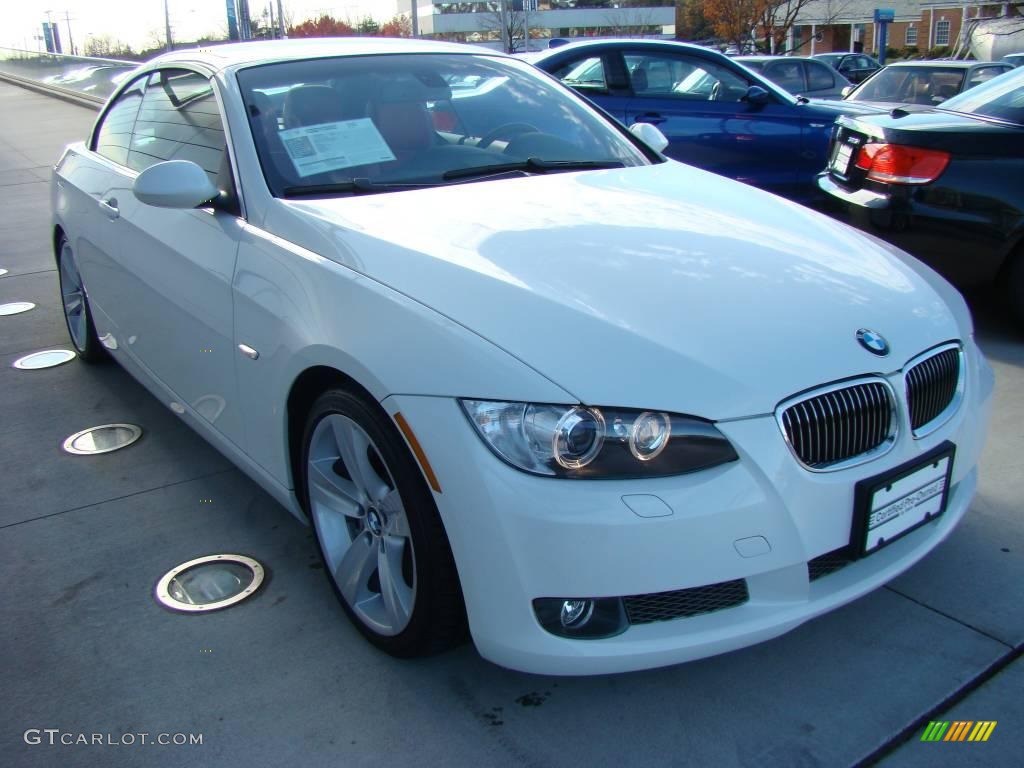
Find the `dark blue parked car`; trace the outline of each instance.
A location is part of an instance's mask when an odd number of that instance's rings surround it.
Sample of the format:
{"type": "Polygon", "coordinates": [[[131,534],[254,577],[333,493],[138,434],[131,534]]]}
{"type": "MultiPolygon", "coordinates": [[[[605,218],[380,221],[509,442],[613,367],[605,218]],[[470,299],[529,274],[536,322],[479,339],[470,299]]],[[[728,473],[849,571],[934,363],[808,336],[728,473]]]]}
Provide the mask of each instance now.
{"type": "Polygon", "coordinates": [[[669,140],[666,156],[763,188],[800,202],[821,197],[814,178],[826,165],[826,153],[834,120],[841,114],[878,113],[875,107],[793,97],[781,88],[716,51],[698,46],[668,41],[622,39],[575,43],[530,56],[529,61],[582,93],[626,125],[641,121],[657,125],[669,140]]]}

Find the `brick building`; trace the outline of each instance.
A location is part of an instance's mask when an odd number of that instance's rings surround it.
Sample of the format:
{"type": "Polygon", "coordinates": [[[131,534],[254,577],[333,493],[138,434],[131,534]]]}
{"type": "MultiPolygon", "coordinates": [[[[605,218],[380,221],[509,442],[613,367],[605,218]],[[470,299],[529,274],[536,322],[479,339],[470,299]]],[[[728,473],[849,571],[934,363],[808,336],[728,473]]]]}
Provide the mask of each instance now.
{"type": "Polygon", "coordinates": [[[977,18],[994,18],[1014,12],[1012,6],[1005,4],[958,3],[948,0],[815,0],[802,9],[785,49],[804,55],[837,51],[859,51],[876,54],[878,46],[878,30],[873,22],[874,10],[880,7],[895,11],[895,21],[889,24],[887,45],[898,50],[914,47],[923,53],[936,48],[956,48],[965,20],[977,18]]]}

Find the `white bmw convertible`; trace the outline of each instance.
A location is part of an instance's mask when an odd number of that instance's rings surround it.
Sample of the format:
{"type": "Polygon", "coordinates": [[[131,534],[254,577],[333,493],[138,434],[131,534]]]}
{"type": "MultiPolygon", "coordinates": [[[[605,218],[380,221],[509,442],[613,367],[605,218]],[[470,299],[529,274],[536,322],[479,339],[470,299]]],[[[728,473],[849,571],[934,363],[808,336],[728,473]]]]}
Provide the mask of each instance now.
{"type": "Polygon", "coordinates": [[[159,56],[127,79],[103,109],[87,141],[68,147],[52,174],[53,240],[69,334],[84,362],[111,356],[300,519],[312,523],[330,579],[347,614],[371,643],[396,656],[422,655],[448,647],[470,633],[482,656],[511,668],[549,674],[607,673],[683,662],[769,639],[881,586],[923,557],[952,531],[972,501],[994,384],[961,296],[925,266],[879,241],[762,191],[662,158],[660,133],[649,124],[624,129],[557,82],[514,58],[460,45],[366,39],[249,43],[159,56]]]}

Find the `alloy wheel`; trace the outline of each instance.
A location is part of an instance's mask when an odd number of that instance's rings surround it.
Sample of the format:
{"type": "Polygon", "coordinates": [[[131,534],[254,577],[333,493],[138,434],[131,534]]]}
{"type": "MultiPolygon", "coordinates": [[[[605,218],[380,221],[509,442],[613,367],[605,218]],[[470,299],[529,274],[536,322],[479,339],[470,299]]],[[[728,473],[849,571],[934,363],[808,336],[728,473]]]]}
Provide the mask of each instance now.
{"type": "Polygon", "coordinates": [[[340,414],[328,414],[317,423],[310,440],[307,465],[307,484],[311,514],[327,567],[347,605],[370,630],[385,636],[398,635],[409,625],[416,599],[415,554],[405,508],[393,477],[376,445],[364,429],[351,419],[340,414]]]}
{"type": "Polygon", "coordinates": [[[70,334],[75,347],[79,352],[83,352],[86,348],[88,337],[88,316],[83,285],[70,246],[64,242],[60,255],[60,285],[64,312],[70,334]]]}

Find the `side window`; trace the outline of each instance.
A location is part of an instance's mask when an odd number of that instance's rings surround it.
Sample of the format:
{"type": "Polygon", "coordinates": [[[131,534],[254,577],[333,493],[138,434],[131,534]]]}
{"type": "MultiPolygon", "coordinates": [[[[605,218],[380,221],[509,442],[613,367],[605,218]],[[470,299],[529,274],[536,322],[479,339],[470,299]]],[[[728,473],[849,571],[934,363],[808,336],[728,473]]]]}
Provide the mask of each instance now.
{"type": "Polygon", "coordinates": [[[966,88],[970,88],[985,82],[1007,71],[1007,68],[996,66],[981,67],[974,70],[971,75],[966,88]]]}
{"type": "Polygon", "coordinates": [[[634,92],[639,97],[649,97],[670,98],[684,100],[710,100],[735,102],[741,100],[746,93],[749,83],[747,79],[716,63],[695,57],[639,54],[627,54],[624,57],[634,92]]]}
{"type": "Polygon", "coordinates": [[[792,61],[780,60],[772,63],[771,67],[766,70],[766,75],[774,82],[791,93],[799,93],[805,89],[803,75],[800,61],[792,61]]]}
{"type": "Polygon", "coordinates": [[[142,101],[144,88],[148,75],[136,80],[118,96],[104,116],[94,135],[94,143],[92,149],[101,155],[121,165],[127,165],[128,152],[132,130],[142,101]]]}
{"type": "Polygon", "coordinates": [[[134,170],[141,171],[159,162],[167,160],[190,160],[199,165],[208,175],[214,185],[218,185],[218,178],[225,155],[226,141],[221,119],[211,83],[206,77],[192,71],[168,69],[155,73],[147,85],[132,135],[127,165],[134,170]]]}
{"type": "Polygon", "coordinates": [[[603,61],[600,56],[591,56],[581,59],[576,59],[556,70],[553,74],[566,85],[576,88],[606,90],[608,85],[603,61]]]}
{"type": "Polygon", "coordinates": [[[830,89],[835,87],[835,78],[830,68],[816,62],[805,62],[807,74],[808,90],[815,90],[830,89]]]}

